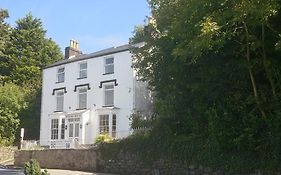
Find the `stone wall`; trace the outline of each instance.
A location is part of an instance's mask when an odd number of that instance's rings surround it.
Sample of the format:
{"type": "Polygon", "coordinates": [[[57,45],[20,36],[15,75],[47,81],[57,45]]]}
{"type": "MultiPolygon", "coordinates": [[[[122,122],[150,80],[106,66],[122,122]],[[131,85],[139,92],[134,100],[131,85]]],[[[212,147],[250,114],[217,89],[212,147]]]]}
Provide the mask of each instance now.
{"type": "Polygon", "coordinates": [[[133,175],[131,174],[138,175],[220,175],[225,174],[220,171],[216,171],[202,166],[198,166],[185,164],[177,160],[171,161],[165,159],[161,159],[156,161],[150,162],[144,161],[139,158],[140,156],[124,152],[121,152],[116,155],[114,155],[110,158],[101,154],[98,155],[98,168],[99,172],[115,173],[122,175],[133,175]]]}
{"type": "Polygon", "coordinates": [[[0,164],[4,164],[7,162],[5,161],[13,160],[14,156],[14,151],[17,150],[17,147],[0,147],[0,164]]]}
{"type": "Polygon", "coordinates": [[[28,161],[33,158],[37,160],[42,168],[66,169],[70,170],[74,170],[91,171],[93,172],[97,170],[96,159],[96,150],[76,149],[74,150],[26,150],[16,151],[15,154],[15,160],[14,165],[17,166],[24,166],[24,163],[28,161]]]}

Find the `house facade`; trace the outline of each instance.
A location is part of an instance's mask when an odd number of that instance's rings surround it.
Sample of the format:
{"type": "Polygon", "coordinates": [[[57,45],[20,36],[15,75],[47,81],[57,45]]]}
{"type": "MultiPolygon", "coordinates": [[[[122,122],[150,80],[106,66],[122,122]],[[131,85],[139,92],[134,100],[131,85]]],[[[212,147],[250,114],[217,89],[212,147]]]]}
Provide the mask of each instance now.
{"type": "Polygon", "coordinates": [[[71,148],[78,144],[93,144],[96,137],[102,134],[108,134],[113,138],[121,138],[126,137],[131,134],[130,123],[130,116],[134,110],[147,111],[151,107],[149,93],[146,87],[146,83],[138,81],[132,66],[132,56],[129,49],[137,46],[124,45],[103,50],[90,54],[82,54],[78,49],[78,43],[72,40],[70,46],[65,49],[65,59],[43,68],[42,102],[41,107],[40,146],[53,148],[71,148]]]}

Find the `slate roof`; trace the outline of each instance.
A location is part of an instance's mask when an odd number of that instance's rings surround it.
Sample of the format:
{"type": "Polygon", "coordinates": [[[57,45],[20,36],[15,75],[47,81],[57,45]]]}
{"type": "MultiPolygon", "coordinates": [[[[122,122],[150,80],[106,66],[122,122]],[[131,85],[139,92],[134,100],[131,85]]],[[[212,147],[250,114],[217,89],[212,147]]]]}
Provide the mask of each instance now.
{"type": "Polygon", "coordinates": [[[85,54],[77,55],[76,57],[69,59],[64,59],[54,63],[43,68],[45,69],[57,66],[62,65],[73,62],[84,60],[97,57],[103,56],[120,52],[126,51],[130,49],[132,47],[138,47],[137,45],[133,45],[128,44],[120,46],[116,47],[113,47],[99,51],[89,54],[85,54]]]}

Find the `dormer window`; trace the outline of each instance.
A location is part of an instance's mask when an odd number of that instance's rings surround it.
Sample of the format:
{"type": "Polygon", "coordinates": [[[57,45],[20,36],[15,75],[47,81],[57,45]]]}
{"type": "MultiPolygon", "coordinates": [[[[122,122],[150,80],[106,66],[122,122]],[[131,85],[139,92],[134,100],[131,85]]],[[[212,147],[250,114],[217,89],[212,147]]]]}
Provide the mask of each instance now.
{"type": "Polygon", "coordinates": [[[64,82],[65,78],[65,68],[63,67],[59,68],[58,67],[57,74],[57,82],[60,83],[60,82],[64,82]]]}
{"type": "Polygon", "coordinates": [[[79,66],[79,77],[80,79],[85,78],[87,78],[87,63],[83,62],[85,63],[80,63],[79,66]]]}
{"type": "Polygon", "coordinates": [[[112,57],[108,57],[110,58],[105,58],[105,73],[103,74],[110,74],[114,73],[114,58],[112,57]]]}

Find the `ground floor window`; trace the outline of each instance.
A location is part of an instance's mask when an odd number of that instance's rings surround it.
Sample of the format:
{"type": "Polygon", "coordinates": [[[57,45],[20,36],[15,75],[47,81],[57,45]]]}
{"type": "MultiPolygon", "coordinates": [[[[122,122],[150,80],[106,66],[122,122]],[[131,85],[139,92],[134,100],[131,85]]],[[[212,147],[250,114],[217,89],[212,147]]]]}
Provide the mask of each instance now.
{"type": "Polygon", "coordinates": [[[58,139],[58,121],[60,120],[56,119],[52,119],[51,122],[51,139],[54,140],[58,139]]]}
{"type": "Polygon", "coordinates": [[[117,126],[117,119],[116,114],[110,115],[108,114],[104,114],[106,115],[100,115],[99,118],[100,119],[99,122],[99,129],[100,127],[99,132],[101,134],[109,134],[114,138],[116,138],[117,134],[116,130],[117,126]]]}
{"type": "Polygon", "coordinates": [[[116,138],[116,114],[113,114],[112,117],[112,137],[115,138],[116,138]]]}
{"type": "Polygon", "coordinates": [[[79,137],[79,133],[80,119],[81,115],[72,115],[74,116],[69,116],[68,120],[69,124],[69,137],[72,138],[74,137],[77,138],[79,137]]]}
{"type": "Polygon", "coordinates": [[[65,139],[65,119],[62,119],[61,122],[61,139],[65,139]]]}
{"type": "Polygon", "coordinates": [[[109,115],[100,115],[100,123],[99,121],[100,127],[100,134],[109,134],[109,115]]]}

